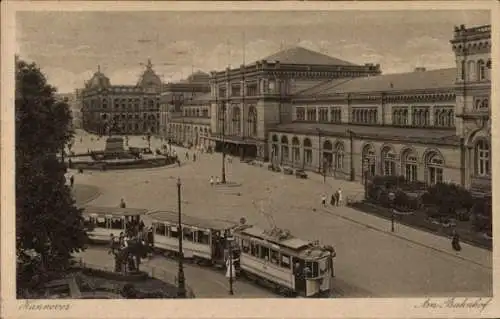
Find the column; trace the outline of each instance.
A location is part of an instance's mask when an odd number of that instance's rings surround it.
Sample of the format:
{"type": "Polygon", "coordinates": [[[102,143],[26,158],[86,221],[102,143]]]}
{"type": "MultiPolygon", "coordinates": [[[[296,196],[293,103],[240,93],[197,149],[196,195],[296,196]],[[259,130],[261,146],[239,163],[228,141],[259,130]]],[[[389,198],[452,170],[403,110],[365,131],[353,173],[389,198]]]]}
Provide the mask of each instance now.
{"type": "Polygon", "coordinates": [[[328,122],[331,122],[332,118],[331,120],[331,112],[333,108],[333,107],[330,106],[327,108],[328,112],[327,116],[328,122]]]}
{"type": "Polygon", "coordinates": [[[316,113],[316,117],[315,121],[318,122],[319,122],[319,112],[320,108],[317,106],[315,107],[316,113]]]}

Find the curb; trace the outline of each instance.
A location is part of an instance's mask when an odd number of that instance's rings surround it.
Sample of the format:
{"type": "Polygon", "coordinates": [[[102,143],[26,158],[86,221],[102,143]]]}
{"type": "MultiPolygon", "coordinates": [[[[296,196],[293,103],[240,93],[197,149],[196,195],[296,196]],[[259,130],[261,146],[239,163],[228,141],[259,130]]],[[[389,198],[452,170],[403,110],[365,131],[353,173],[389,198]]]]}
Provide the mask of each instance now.
{"type": "Polygon", "coordinates": [[[319,210],[336,216],[349,221],[372,229],[403,240],[407,241],[420,246],[425,247],[444,254],[472,263],[486,269],[491,269],[493,268],[480,263],[473,260],[450,252],[439,248],[434,247],[406,237],[398,234],[381,229],[375,226],[369,225],[351,218],[337,214],[329,210],[323,208],[319,210]]]}

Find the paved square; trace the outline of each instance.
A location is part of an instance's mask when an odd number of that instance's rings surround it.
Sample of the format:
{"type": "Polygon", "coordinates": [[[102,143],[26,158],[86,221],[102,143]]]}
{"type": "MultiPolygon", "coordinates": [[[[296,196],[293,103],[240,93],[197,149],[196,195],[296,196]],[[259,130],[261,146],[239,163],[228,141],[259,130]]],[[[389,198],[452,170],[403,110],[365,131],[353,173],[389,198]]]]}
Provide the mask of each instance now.
{"type": "MultiPolygon", "coordinates": [[[[295,236],[333,245],[337,251],[336,272],[339,288],[346,296],[400,297],[407,296],[484,296],[492,294],[492,270],[486,261],[491,260],[491,252],[465,245],[463,254],[470,254],[486,262],[482,265],[465,260],[451,252],[447,253],[426,247],[420,244],[402,239],[375,228],[383,227],[384,220],[371,216],[365,217],[362,213],[347,207],[341,207],[326,211],[321,208],[320,202],[322,193],[330,194],[341,186],[345,196],[361,195],[362,189],[360,184],[330,179],[324,184],[321,177],[313,175],[307,180],[301,180],[291,176],[270,172],[265,168],[254,167],[235,160],[227,165],[227,177],[229,181],[241,183],[240,187],[217,186],[211,187],[209,181],[211,176],[221,176],[221,154],[197,154],[197,161],[185,161],[184,155],[188,150],[175,147],[183,164],[181,167],[168,167],[151,169],[110,171],[104,172],[94,171],[76,175],[76,183],[99,186],[102,195],[90,203],[101,206],[116,206],[123,197],[129,207],[169,210],[177,210],[176,183],[178,176],[182,181],[183,213],[199,217],[225,219],[237,221],[244,216],[250,224],[256,224],[262,227],[270,227],[270,221],[258,211],[262,209],[273,216],[276,226],[290,230],[295,236]],[[349,215],[358,222],[349,220],[349,215]]],[[[419,231],[409,230],[418,241],[439,245],[445,245],[447,240],[419,231]]],[[[74,150],[85,150],[92,144],[94,148],[104,148],[104,139],[93,143],[86,136],[80,145],[78,138],[74,150]]],[[[131,137],[129,143],[134,146],[147,145],[140,137],[131,137]]],[[[152,140],[152,148],[160,146],[160,141],[152,140]]]]}

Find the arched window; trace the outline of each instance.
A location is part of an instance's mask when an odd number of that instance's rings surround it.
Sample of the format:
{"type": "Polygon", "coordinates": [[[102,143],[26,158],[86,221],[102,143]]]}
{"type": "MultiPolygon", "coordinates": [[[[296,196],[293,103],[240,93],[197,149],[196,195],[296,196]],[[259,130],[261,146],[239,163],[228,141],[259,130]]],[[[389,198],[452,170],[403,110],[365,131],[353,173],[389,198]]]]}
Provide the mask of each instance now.
{"type": "Polygon", "coordinates": [[[289,161],[289,143],[288,139],[286,135],[283,135],[281,139],[281,157],[280,162],[282,165],[284,161],[285,163],[289,161]]]}
{"type": "Polygon", "coordinates": [[[470,61],[468,62],[467,73],[468,71],[467,77],[468,81],[473,81],[475,78],[476,74],[475,69],[476,65],[474,61],[470,61]]]}
{"type": "Polygon", "coordinates": [[[408,109],[407,111],[406,109],[402,111],[402,122],[401,124],[405,126],[408,124],[408,109]]]}
{"type": "Polygon", "coordinates": [[[475,150],[475,160],[476,176],[489,176],[490,174],[491,163],[490,158],[490,145],[486,140],[482,139],[476,143],[475,150]]]}
{"type": "Polygon", "coordinates": [[[255,136],[257,133],[257,112],[255,107],[254,106],[250,106],[248,112],[247,124],[248,130],[248,135],[251,137],[255,136]]]}
{"type": "Polygon", "coordinates": [[[383,148],[381,152],[381,156],[383,163],[382,171],[384,176],[391,176],[396,175],[396,158],[394,150],[389,146],[387,146],[383,148]]]}
{"type": "Polygon", "coordinates": [[[418,158],[415,152],[410,149],[406,149],[402,154],[401,158],[402,162],[402,166],[404,169],[404,174],[406,181],[417,181],[418,171],[418,166],[417,162],[418,158]]]}
{"type": "Polygon", "coordinates": [[[306,166],[306,164],[309,168],[312,164],[312,144],[310,139],[309,138],[305,138],[303,143],[304,145],[304,151],[303,166],[306,166]]]}
{"type": "Polygon", "coordinates": [[[454,127],[455,125],[455,117],[454,110],[449,110],[448,113],[449,125],[450,127],[454,127]]]}
{"type": "Polygon", "coordinates": [[[425,161],[426,169],[426,180],[427,184],[432,185],[443,182],[443,173],[444,161],[441,155],[436,152],[432,151],[427,154],[425,161]]]}
{"type": "Polygon", "coordinates": [[[335,168],[339,170],[343,170],[344,166],[344,156],[345,154],[344,149],[344,145],[340,142],[339,141],[336,145],[335,150],[335,168]]]}
{"type": "Polygon", "coordinates": [[[478,81],[484,80],[486,75],[485,74],[486,70],[485,69],[485,65],[484,61],[480,60],[477,63],[477,69],[478,73],[477,78],[478,81]]]}
{"type": "Polygon", "coordinates": [[[232,125],[231,134],[236,135],[240,135],[241,121],[241,112],[240,108],[236,106],[237,107],[233,107],[232,114],[232,125]]]}
{"type": "Polygon", "coordinates": [[[367,177],[374,176],[376,175],[376,153],[374,148],[373,145],[369,144],[364,147],[362,152],[363,168],[363,174],[366,174],[367,177]]]}
{"type": "Polygon", "coordinates": [[[295,135],[292,139],[292,158],[293,164],[294,166],[299,165],[300,165],[300,142],[299,140],[295,135]]]}
{"type": "Polygon", "coordinates": [[[327,171],[331,169],[333,162],[333,147],[332,143],[328,140],[325,140],[323,144],[323,155],[322,162],[323,160],[322,166],[323,170],[327,171]]]}

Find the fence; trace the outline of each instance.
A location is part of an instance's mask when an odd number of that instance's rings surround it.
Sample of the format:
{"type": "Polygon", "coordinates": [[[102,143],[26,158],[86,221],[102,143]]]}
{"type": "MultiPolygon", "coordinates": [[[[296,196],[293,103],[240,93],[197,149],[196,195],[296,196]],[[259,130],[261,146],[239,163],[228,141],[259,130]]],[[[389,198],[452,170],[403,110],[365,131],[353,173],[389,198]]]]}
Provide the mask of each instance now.
{"type": "MultiPolygon", "coordinates": [[[[144,265],[139,269],[150,277],[172,285],[178,287],[178,278],[173,274],[159,267],[154,267],[144,265]]],[[[122,273],[116,273],[114,267],[110,266],[106,266],[87,263],[80,257],[78,264],[79,267],[93,271],[97,271],[109,274],[111,278],[113,275],[117,275],[115,278],[122,273]]],[[[186,296],[188,298],[196,298],[193,289],[185,282],[186,296]]],[[[140,280],[140,276],[133,277],[133,273],[129,274],[131,278],[127,278],[127,273],[124,273],[122,278],[134,280],[132,279],[140,280]]],[[[116,292],[116,291],[120,290],[116,287],[111,289],[116,292]]]]}

